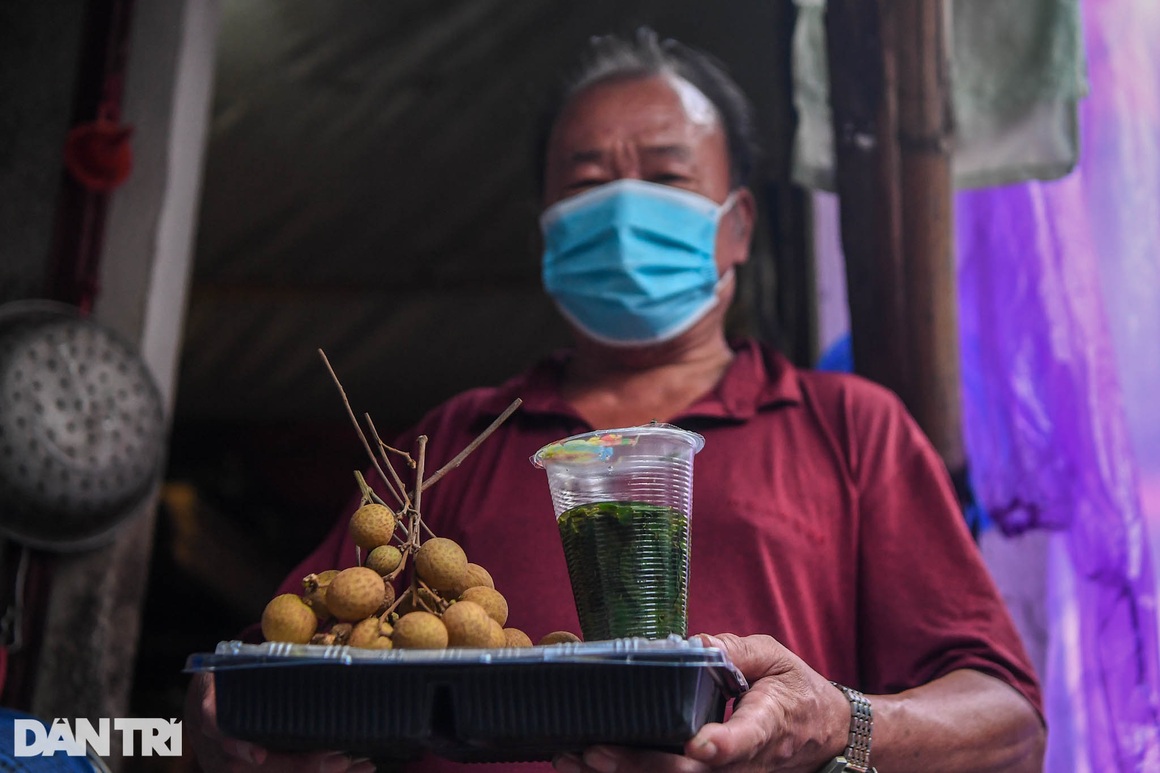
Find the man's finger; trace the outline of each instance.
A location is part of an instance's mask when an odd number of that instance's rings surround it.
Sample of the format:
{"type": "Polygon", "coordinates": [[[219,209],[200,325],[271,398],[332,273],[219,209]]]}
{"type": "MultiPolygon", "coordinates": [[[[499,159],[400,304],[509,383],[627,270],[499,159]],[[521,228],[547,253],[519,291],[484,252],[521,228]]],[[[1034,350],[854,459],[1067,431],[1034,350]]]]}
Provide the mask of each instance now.
{"type": "Polygon", "coordinates": [[[252,765],[263,765],[270,754],[266,749],[255,744],[227,737],[221,736],[221,746],[227,756],[252,765]]]}
{"type": "Polygon", "coordinates": [[[659,752],[637,750],[620,747],[597,746],[586,749],[582,756],[582,761],[588,769],[596,771],[614,770],[619,773],[706,773],[707,767],[700,762],[683,756],[659,752]]]}
{"type": "Polygon", "coordinates": [[[741,637],[732,634],[706,635],[702,634],[700,638],[704,644],[723,650],[729,659],[745,676],[751,684],[762,677],[783,673],[791,669],[794,664],[789,652],[782,644],[772,637],[764,635],[741,637]]]}
{"type": "Polygon", "coordinates": [[[685,746],[687,756],[704,763],[716,766],[722,764],[749,760],[768,746],[779,733],[781,710],[774,698],[759,685],[745,694],[745,700],[738,703],[727,723],[707,723],[685,746]]]}
{"type": "Polygon", "coordinates": [[[329,751],[304,753],[300,752],[287,753],[271,752],[255,746],[261,753],[258,759],[243,760],[235,757],[228,762],[227,768],[232,771],[274,771],[278,773],[367,773],[375,768],[372,762],[364,758],[354,758],[342,752],[329,751]]]}

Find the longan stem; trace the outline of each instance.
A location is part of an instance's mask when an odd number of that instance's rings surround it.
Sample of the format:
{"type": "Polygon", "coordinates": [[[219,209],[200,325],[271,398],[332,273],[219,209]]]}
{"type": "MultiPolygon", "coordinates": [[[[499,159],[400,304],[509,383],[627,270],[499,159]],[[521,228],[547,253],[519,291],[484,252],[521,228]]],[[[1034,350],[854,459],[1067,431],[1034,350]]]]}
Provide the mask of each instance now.
{"type": "MultiPolygon", "coordinates": [[[[417,452],[418,460],[416,470],[416,478],[414,494],[414,509],[413,522],[417,528],[425,532],[430,537],[436,536],[423,519],[420,508],[422,493],[425,486],[423,482],[426,454],[426,447],[428,440],[427,435],[420,435],[417,439],[417,452]]],[[[416,538],[416,548],[420,542],[416,538]]]]}
{"type": "Polygon", "coordinates": [[[395,448],[387,444],[383,443],[382,444],[383,449],[406,459],[407,465],[410,469],[414,469],[416,465],[415,461],[408,452],[395,448]]]}
{"type": "Polygon", "coordinates": [[[407,557],[409,554],[407,551],[403,551],[401,560],[397,568],[385,576],[386,582],[393,582],[405,569],[407,562],[407,557]]]}
{"type": "MultiPolygon", "coordinates": [[[[458,467],[468,455],[472,452],[504,422],[509,418],[522,403],[522,399],[516,398],[501,414],[466,447],[455,457],[422,483],[418,489],[424,490],[442,478],[445,474],[458,467]]],[[[416,498],[420,491],[416,490],[416,498]]]]}
{"type": "Polygon", "coordinates": [[[413,506],[416,513],[421,513],[421,499],[424,486],[423,474],[424,476],[426,447],[428,440],[427,435],[419,435],[417,439],[417,460],[415,490],[413,500],[413,506]]]}
{"type": "Polygon", "coordinates": [[[435,607],[439,608],[438,610],[427,604],[421,594],[416,594],[416,601],[428,611],[434,614],[441,614],[444,606],[438,602],[443,601],[442,596],[421,580],[418,580],[418,585],[429,593],[435,600],[435,607]]]}
{"type": "MultiPolygon", "coordinates": [[[[320,347],[318,351],[340,394],[349,417],[374,467],[379,474],[382,480],[387,481],[387,477],[379,465],[377,458],[370,446],[369,442],[360,425],[352,409],[348,398],[336,374],[323,350],[320,347]]],[[[402,498],[399,503],[402,504],[402,498]]]]}
{"type": "Polygon", "coordinates": [[[392,477],[395,486],[392,490],[405,508],[411,508],[411,499],[407,496],[406,487],[386,456],[385,449],[391,448],[383,442],[378,434],[372,419],[368,413],[364,413],[364,417],[375,441],[378,446],[382,460],[392,477]]]}
{"type": "Polygon", "coordinates": [[[363,505],[375,500],[375,494],[366,481],[361,471],[355,469],[354,475],[362,496],[363,505]]]}
{"type": "Polygon", "coordinates": [[[395,611],[404,599],[413,594],[411,588],[406,588],[392,604],[379,617],[380,621],[385,621],[391,613],[395,611]]]}
{"type": "Polygon", "coordinates": [[[417,512],[411,509],[399,515],[401,519],[405,515],[410,526],[410,532],[403,548],[407,552],[413,552],[417,550],[419,546],[419,533],[417,516],[417,512]]]}
{"type": "MultiPolygon", "coordinates": [[[[409,536],[409,530],[406,526],[402,524],[401,519],[396,519],[396,528],[402,531],[405,536],[409,536]]],[[[382,499],[377,494],[372,496],[376,503],[384,506],[390,509],[382,499]]],[[[392,532],[392,539],[398,539],[402,544],[402,540],[392,532]]]]}

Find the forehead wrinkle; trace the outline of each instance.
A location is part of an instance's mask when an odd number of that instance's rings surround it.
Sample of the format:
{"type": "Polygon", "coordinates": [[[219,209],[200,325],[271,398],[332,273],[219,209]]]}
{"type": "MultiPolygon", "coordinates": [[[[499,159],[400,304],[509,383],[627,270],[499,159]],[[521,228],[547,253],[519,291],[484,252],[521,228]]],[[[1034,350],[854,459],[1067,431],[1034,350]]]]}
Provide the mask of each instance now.
{"type": "Polygon", "coordinates": [[[669,158],[681,161],[687,161],[691,159],[693,154],[691,149],[688,145],[682,144],[665,144],[667,145],[647,146],[641,149],[643,155],[664,158],[669,158]]]}
{"type": "Polygon", "coordinates": [[[597,162],[603,161],[608,155],[608,151],[598,148],[576,150],[568,156],[568,160],[573,164],[577,164],[597,162]]]}

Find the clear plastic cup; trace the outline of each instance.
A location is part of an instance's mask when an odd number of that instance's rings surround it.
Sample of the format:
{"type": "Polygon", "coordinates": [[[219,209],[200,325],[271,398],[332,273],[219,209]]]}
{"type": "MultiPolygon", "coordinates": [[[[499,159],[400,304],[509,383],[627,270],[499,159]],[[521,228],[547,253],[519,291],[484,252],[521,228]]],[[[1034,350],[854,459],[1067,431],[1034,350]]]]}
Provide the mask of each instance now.
{"type": "Polygon", "coordinates": [[[687,602],[693,457],[705,444],[702,436],[670,425],[655,423],[641,426],[597,431],[563,439],[543,447],[530,460],[546,472],[584,640],[588,641],[633,637],[654,639],[687,635],[687,602]]]}

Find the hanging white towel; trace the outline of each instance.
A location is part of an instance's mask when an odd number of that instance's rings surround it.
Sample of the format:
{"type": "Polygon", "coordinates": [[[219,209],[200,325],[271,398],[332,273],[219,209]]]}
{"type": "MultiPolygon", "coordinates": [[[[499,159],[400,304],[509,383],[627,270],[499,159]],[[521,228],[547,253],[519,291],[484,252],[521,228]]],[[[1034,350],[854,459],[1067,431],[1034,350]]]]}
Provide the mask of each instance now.
{"type": "MultiPolygon", "coordinates": [[[[1062,177],[1074,168],[1079,153],[1078,102],[1088,91],[1078,0],[952,0],[951,80],[954,135],[953,169],[956,188],[972,188],[1000,185],[1032,179],[1047,180],[1062,177]]],[[[795,0],[799,11],[793,46],[794,100],[800,119],[794,145],[793,172],[795,181],[807,187],[834,190],[833,138],[829,105],[828,71],[824,25],[825,0],[795,0]]]]}

